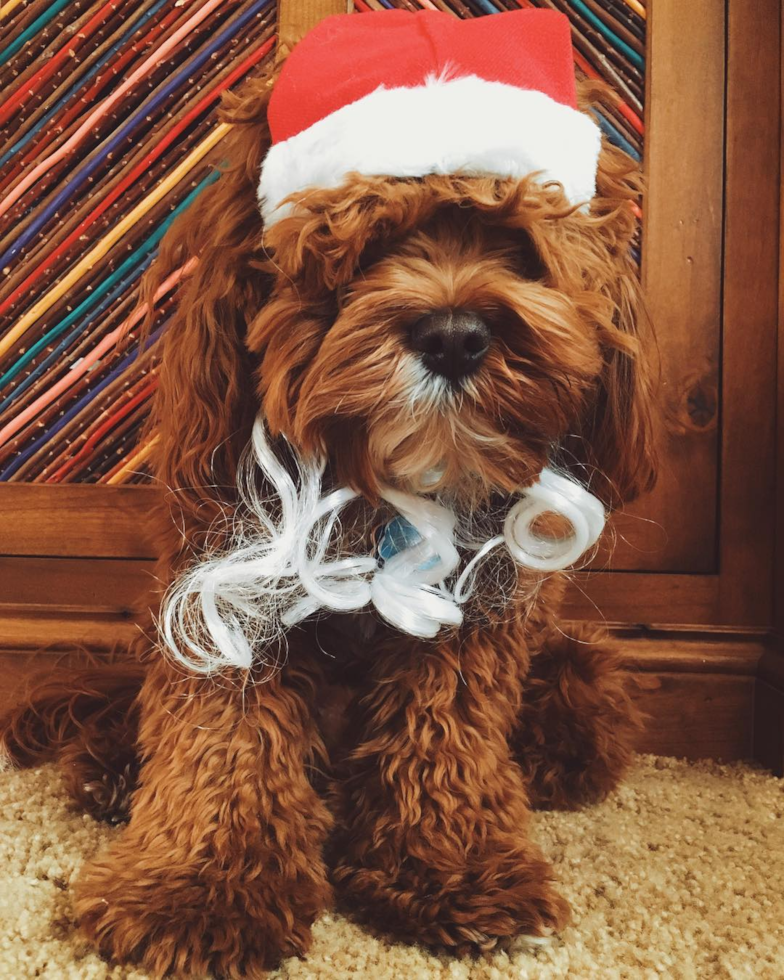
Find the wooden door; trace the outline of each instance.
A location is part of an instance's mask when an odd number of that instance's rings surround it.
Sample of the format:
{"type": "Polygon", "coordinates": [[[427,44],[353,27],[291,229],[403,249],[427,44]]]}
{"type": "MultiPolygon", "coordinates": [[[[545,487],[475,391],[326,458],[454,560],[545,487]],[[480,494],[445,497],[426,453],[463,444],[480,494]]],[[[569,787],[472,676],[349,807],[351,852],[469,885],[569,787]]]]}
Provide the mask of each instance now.
{"type": "Polygon", "coordinates": [[[644,281],[658,339],[662,368],[661,478],[655,491],[617,519],[623,542],[612,559],[616,573],[595,575],[578,583],[590,599],[574,598],[575,613],[588,616],[594,601],[611,621],[627,622],[769,628],[772,622],[775,480],[774,465],[779,165],[779,90],[769,82],[779,71],[779,38],[771,28],[780,14],[777,0],[762,0],[751,8],[737,0],[697,0],[690,4],[659,0],[651,5],[649,52],[644,281]],[[768,125],[759,125],[762,105],[768,125]]]}
{"type": "MultiPolygon", "coordinates": [[[[748,755],[751,749],[754,690],[773,626],[777,281],[779,193],[779,88],[769,80],[779,77],[778,1],[648,0],[646,170],[649,188],[644,207],[643,276],[657,333],[661,367],[661,477],[655,492],[615,519],[617,541],[608,568],[576,575],[568,606],[570,616],[616,623],[632,664],[648,674],[658,723],[652,729],[651,746],[692,754],[748,755]]],[[[16,653],[50,643],[65,647],[78,640],[100,649],[131,635],[134,603],[157,587],[151,576],[154,546],[144,535],[144,517],[157,490],[144,487],[38,486],[0,485],[0,649],[18,674],[22,660],[16,653]]],[[[294,34],[325,9],[320,0],[282,0],[281,34],[294,34]]],[[[325,0],[331,12],[343,2],[325,0]]]]}

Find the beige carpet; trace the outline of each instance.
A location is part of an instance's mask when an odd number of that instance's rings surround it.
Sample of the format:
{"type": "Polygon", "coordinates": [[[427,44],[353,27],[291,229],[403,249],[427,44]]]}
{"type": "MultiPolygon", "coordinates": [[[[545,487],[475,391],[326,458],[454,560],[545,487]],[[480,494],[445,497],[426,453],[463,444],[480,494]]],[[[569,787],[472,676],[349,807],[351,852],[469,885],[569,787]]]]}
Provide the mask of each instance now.
{"type": "MultiPolygon", "coordinates": [[[[573,905],[575,921],[560,937],[544,946],[470,960],[435,957],[417,948],[385,945],[336,915],[325,916],[316,924],[314,943],[307,961],[288,960],[275,977],[302,980],[356,978],[371,980],[502,980],[516,978],[668,978],[778,980],[784,978],[784,782],[747,767],[684,763],[644,756],[622,789],[601,806],[578,814],[540,814],[536,822],[537,837],[557,868],[563,892],[573,905]]],[[[0,979],[38,977],[49,979],[146,978],[144,971],[109,966],[84,946],[73,930],[68,888],[81,862],[118,833],[69,810],[54,768],[0,775],[0,979]]]]}

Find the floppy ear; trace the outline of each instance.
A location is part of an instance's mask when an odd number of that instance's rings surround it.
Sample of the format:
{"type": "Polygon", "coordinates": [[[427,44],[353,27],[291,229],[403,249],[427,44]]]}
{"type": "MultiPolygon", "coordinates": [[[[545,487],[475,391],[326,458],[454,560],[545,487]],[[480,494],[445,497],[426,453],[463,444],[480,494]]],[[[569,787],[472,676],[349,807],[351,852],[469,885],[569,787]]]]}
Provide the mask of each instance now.
{"type": "MultiPolygon", "coordinates": [[[[195,261],[195,268],[185,274],[179,288],[177,308],[163,338],[163,355],[148,433],[157,437],[153,461],[155,478],[171,492],[166,495],[170,517],[192,546],[199,547],[200,533],[233,497],[238,458],[249,437],[257,405],[253,379],[254,362],[243,344],[247,326],[261,307],[269,290],[269,278],[263,271],[264,257],[261,251],[262,223],[256,195],[260,166],[270,142],[266,111],[273,78],[268,75],[248,80],[240,94],[224,93],[219,119],[233,126],[221,144],[226,160],[218,179],[201,193],[192,206],[176,220],[162,241],[160,252],[143,285],[143,300],[150,302],[158,287],[171,273],[195,261]]],[[[171,550],[183,548],[180,533],[171,550]]]]}
{"type": "Polygon", "coordinates": [[[612,509],[630,501],[653,487],[656,476],[656,463],[652,421],[653,415],[652,383],[656,361],[655,344],[644,310],[636,270],[622,268],[606,288],[615,310],[613,325],[616,335],[604,348],[604,364],[593,399],[583,416],[579,437],[567,448],[586,466],[579,478],[590,483],[592,491],[612,509]]]}
{"type": "MultiPolygon", "coordinates": [[[[562,248],[556,260],[578,263],[569,274],[580,277],[598,294],[597,323],[605,361],[599,381],[582,417],[579,431],[564,443],[564,464],[611,508],[627,503],[654,486],[656,475],[656,457],[653,433],[654,403],[651,389],[659,367],[654,335],[644,305],[637,266],[631,254],[636,227],[634,207],[642,192],[642,177],[634,160],[604,140],[599,162],[596,196],[591,205],[591,215],[574,214],[577,224],[571,248],[562,248]]],[[[582,105],[616,101],[604,83],[583,85],[580,93],[582,105]]]]}

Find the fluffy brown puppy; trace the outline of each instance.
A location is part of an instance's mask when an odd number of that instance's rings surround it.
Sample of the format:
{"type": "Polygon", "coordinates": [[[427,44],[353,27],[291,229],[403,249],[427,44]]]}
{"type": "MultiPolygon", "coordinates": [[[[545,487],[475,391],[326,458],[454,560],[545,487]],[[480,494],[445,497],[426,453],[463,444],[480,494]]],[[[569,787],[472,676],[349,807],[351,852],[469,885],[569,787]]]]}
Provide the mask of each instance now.
{"type": "MultiPolygon", "coordinates": [[[[140,962],[155,973],[214,971],[222,976],[258,976],[282,957],[307,950],[312,922],[336,892],[360,918],[401,938],[454,949],[491,948],[523,932],[535,934],[563,925],[568,909],[551,885],[551,870],[527,835],[531,805],[575,806],[599,799],[615,785],[628,761],[637,719],[612,653],[594,633],[566,640],[557,624],[563,577],[522,572],[512,605],[424,642],[379,625],[374,636],[328,623],[291,632],[285,666],[259,683],[251,670],[206,677],[182,671],[149,640],[142,640],[121,676],[67,673],[4,724],[4,749],[19,763],[67,750],[75,793],[96,812],[120,818],[128,799],[117,779],[134,779],[125,742],[136,737],[141,770],[126,830],[110,851],[85,867],[74,901],[82,927],[106,956],[140,962]],[[354,688],[326,787],[327,757],[321,729],[327,673],[354,688]]],[[[181,288],[178,313],[167,334],[152,426],[157,434],[155,478],[169,490],[160,518],[161,579],[167,580],[204,547],[212,522],[234,504],[237,461],[260,411],[273,437],[283,435],[303,454],[326,453],[334,478],[375,502],[381,482],[416,491],[424,471],[439,465],[442,491],[472,509],[529,484],[553,456],[613,508],[653,483],[647,338],[640,336],[637,274],[629,256],[639,178],[626,156],[605,146],[590,212],[568,206],[559,186],[523,180],[444,176],[404,179],[352,176],[341,188],[303,193],[299,209],[264,232],[256,198],[259,168],[270,141],[265,111],[272,82],[259,78],[224,100],[229,168],[171,228],[145,289],[148,297],[168,274],[196,255],[198,263],[181,288]],[[470,311],[489,328],[491,342],[479,369],[451,387],[428,373],[409,338],[413,323],[439,310],[470,311]]]]}

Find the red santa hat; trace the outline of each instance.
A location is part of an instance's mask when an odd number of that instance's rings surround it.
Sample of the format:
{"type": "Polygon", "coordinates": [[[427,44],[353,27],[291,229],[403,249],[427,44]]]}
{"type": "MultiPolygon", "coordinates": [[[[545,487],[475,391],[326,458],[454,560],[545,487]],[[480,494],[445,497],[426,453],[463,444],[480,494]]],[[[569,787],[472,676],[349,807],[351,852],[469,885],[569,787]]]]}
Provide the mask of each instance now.
{"type": "Polygon", "coordinates": [[[585,204],[593,198],[601,135],[596,123],[577,109],[569,19],[553,10],[526,9],[463,21],[442,12],[387,11],[327,17],[297,45],[285,63],[270,100],[268,115],[273,144],[262,166],[258,197],[267,226],[290,211],[282,202],[293,193],[312,187],[337,188],[350,173],[404,177],[460,173],[520,178],[539,171],[541,181],[558,181],[572,204],[585,204]]]}

